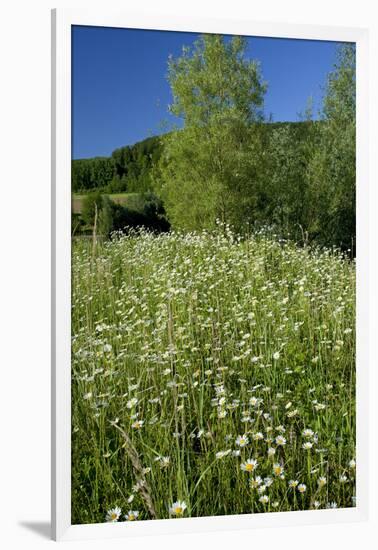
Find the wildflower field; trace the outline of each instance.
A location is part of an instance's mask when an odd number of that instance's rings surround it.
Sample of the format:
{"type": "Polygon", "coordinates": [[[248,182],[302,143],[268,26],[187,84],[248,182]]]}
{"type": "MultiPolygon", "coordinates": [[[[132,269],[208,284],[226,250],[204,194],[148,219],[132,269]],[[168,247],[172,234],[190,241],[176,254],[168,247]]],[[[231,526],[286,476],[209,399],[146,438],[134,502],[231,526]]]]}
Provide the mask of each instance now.
{"type": "Polygon", "coordinates": [[[94,247],[88,239],[73,240],[72,269],[72,522],[76,524],[165,518],[239,514],[355,506],[355,263],[336,251],[302,247],[262,233],[241,239],[229,230],[183,234],[174,232],[157,235],[141,232],[119,235],[94,247]]]}

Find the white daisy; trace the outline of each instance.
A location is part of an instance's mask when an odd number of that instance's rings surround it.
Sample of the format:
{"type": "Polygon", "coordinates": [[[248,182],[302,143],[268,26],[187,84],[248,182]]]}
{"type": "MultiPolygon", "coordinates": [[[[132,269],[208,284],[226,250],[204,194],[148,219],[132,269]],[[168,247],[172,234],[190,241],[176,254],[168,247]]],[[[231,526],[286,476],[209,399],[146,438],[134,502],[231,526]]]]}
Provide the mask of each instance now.
{"type": "Polygon", "coordinates": [[[186,511],[187,506],[185,502],[186,501],[175,501],[169,508],[169,513],[174,516],[179,517],[183,516],[185,509],[186,511]]]}
{"type": "Polygon", "coordinates": [[[257,468],[258,464],[257,460],[255,459],[248,459],[248,460],[241,464],[241,466],[240,466],[242,470],[250,473],[254,471],[257,468]]]}
{"type": "Polygon", "coordinates": [[[137,520],[139,515],[139,511],[135,511],[131,510],[124,516],[126,521],[133,521],[137,520]]]}
{"type": "Polygon", "coordinates": [[[318,487],[321,488],[325,486],[327,482],[327,481],[326,477],[322,476],[318,478],[318,487]]]}
{"type": "Polygon", "coordinates": [[[237,437],[235,442],[237,446],[241,447],[242,448],[246,446],[249,443],[249,439],[247,435],[245,433],[244,435],[240,435],[237,437]]]}
{"type": "Polygon", "coordinates": [[[142,420],[136,420],[136,421],[131,424],[133,425],[131,425],[133,429],[141,429],[144,423],[144,421],[142,420]]]}
{"type": "Polygon", "coordinates": [[[281,464],[277,463],[276,462],[273,466],[273,471],[274,475],[278,477],[282,477],[284,473],[284,468],[281,464]]]}
{"type": "Polygon", "coordinates": [[[258,488],[262,483],[262,478],[260,476],[256,476],[256,477],[250,480],[249,484],[252,489],[258,488]]]}
{"type": "Polygon", "coordinates": [[[108,510],[106,514],[106,522],[117,522],[121,514],[121,508],[117,506],[113,508],[108,510]]]}
{"type": "Polygon", "coordinates": [[[273,457],[276,453],[276,449],[272,447],[269,447],[267,453],[269,457],[273,457]]]}

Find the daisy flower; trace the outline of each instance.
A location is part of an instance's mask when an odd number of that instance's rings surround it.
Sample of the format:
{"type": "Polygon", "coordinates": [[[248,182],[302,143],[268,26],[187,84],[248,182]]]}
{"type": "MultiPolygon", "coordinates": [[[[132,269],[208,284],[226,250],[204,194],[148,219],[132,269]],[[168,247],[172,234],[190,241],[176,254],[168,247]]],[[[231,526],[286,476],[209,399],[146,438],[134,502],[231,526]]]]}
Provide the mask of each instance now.
{"type": "Polygon", "coordinates": [[[284,446],[286,443],[286,438],[281,435],[280,435],[276,437],[275,441],[278,446],[284,446]]]}
{"type": "Polygon", "coordinates": [[[307,488],[305,484],[302,483],[297,486],[297,490],[302,494],[305,493],[307,488]]]}
{"type": "Polygon", "coordinates": [[[255,489],[259,487],[262,483],[262,478],[259,476],[256,477],[250,480],[249,484],[250,486],[250,488],[255,489]]]}
{"type": "Polygon", "coordinates": [[[263,495],[259,498],[259,502],[263,504],[267,504],[269,501],[269,496],[267,495],[263,495]]]}
{"type": "Polygon", "coordinates": [[[179,517],[183,516],[185,509],[186,511],[187,506],[185,502],[186,501],[175,501],[169,508],[169,513],[174,516],[179,517]]]}
{"type": "Polygon", "coordinates": [[[273,466],[273,472],[275,476],[281,477],[282,476],[284,472],[284,468],[281,464],[277,463],[276,462],[273,466]]]}
{"type": "Polygon", "coordinates": [[[113,508],[108,510],[106,514],[106,522],[117,522],[121,514],[121,508],[117,506],[113,508]]]}
{"type": "Polygon", "coordinates": [[[161,468],[167,468],[170,464],[170,457],[168,456],[164,456],[160,458],[160,464],[161,468]]]}
{"type": "Polygon", "coordinates": [[[269,476],[270,477],[265,477],[264,480],[264,484],[266,487],[270,487],[273,483],[274,482],[273,478],[269,476]]]}
{"type": "Polygon", "coordinates": [[[141,429],[144,423],[144,421],[142,420],[136,420],[136,421],[132,423],[131,427],[134,429],[141,429]]]}
{"type": "Polygon", "coordinates": [[[254,396],[250,398],[249,403],[252,407],[255,407],[260,404],[261,400],[261,399],[258,398],[254,396]]]}
{"type": "Polygon", "coordinates": [[[258,463],[256,459],[248,459],[248,460],[241,464],[241,466],[240,466],[242,470],[250,473],[254,471],[256,468],[258,464],[258,463]]]}
{"type": "Polygon", "coordinates": [[[242,448],[246,446],[249,443],[249,439],[247,435],[245,433],[244,435],[240,435],[237,437],[235,442],[237,446],[241,447],[242,448]]]}
{"type": "Polygon", "coordinates": [[[318,482],[318,487],[321,488],[325,486],[327,482],[326,478],[324,476],[320,476],[322,477],[319,477],[318,482]]]}
{"type": "Polygon", "coordinates": [[[276,449],[272,447],[269,447],[267,453],[269,457],[271,457],[275,455],[276,451],[276,449]]]}
{"type": "Polygon", "coordinates": [[[135,511],[131,510],[124,516],[126,521],[133,521],[137,520],[139,515],[139,511],[135,511]]]}

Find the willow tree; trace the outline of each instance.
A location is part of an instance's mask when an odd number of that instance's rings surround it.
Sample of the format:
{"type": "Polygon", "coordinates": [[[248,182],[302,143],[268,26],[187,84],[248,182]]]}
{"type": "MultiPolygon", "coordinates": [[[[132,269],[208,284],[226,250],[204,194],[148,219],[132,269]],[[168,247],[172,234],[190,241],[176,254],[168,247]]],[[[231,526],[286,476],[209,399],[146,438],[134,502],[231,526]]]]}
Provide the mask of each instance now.
{"type": "Polygon", "coordinates": [[[355,235],[356,181],[356,52],[354,44],[342,44],[338,49],[336,62],[333,70],[328,77],[321,116],[322,122],[319,126],[320,130],[313,157],[309,166],[310,201],[312,206],[312,212],[310,218],[310,232],[320,242],[328,245],[335,244],[344,248],[352,248],[355,235]]]}
{"type": "Polygon", "coordinates": [[[164,151],[160,162],[156,187],[163,198],[168,217],[173,227],[188,230],[213,228],[218,220],[238,226],[252,220],[258,209],[259,190],[262,186],[261,165],[264,155],[260,133],[262,129],[258,122],[262,120],[261,110],[265,90],[258,63],[246,57],[246,40],[240,37],[234,37],[230,40],[218,35],[203,35],[190,47],[184,47],[180,58],[170,58],[168,64],[168,78],[174,98],[169,110],[183,120],[182,128],[167,135],[164,141],[164,151]]]}

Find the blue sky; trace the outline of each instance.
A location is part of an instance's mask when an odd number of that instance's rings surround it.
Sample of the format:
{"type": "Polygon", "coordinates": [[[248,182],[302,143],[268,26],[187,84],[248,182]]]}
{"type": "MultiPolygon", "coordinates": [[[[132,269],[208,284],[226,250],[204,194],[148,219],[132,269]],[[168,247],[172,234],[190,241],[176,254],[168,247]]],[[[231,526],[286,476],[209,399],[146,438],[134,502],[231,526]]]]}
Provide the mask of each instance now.
{"type": "MultiPolygon", "coordinates": [[[[191,45],[199,35],[188,33],[74,26],[72,33],[72,55],[73,67],[72,76],[73,125],[72,158],[84,158],[96,156],[108,156],[115,148],[137,142],[151,135],[162,133],[167,128],[163,124],[175,122],[167,112],[167,107],[171,100],[170,88],[166,78],[168,55],[179,56],[183,45],[191,45]]],[[[272,113],[273,121],[289,121],[298,120],[298,114],[304,111],[309,97],[313,96],[315,116],[319,109],[327,74],[332,70],[337,44],[336,42],[249,37],[248,42],[247,57],[260,61],[263,78],[269,84],[263,108],[267,117],[272,113]]]]}

